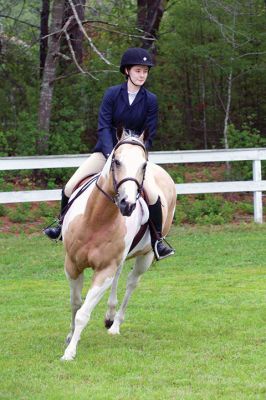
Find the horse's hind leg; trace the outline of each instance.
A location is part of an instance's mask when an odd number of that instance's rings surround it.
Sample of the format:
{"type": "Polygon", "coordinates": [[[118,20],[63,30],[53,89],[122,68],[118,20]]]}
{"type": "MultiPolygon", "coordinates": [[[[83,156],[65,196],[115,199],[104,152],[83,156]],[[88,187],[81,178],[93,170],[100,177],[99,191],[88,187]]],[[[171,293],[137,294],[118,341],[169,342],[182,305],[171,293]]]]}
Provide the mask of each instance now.
{"type": "Polygon", "coordinates": [[[117,290],[119,278],[120,277],[123,266],[123,264],[121,264],[117,270],[113,282],[109,298],[107,303],[108,307],[105,317],[105,326],[106,328],[110,328],[112,326],[116,312],[116,307],[118,302],[117,297],[117,290]]]}
{"type": "Polygon", "coordinates": [[[148,269],[152,262],[154,256],[152,251],[148,254],[136,257],[136,261],[133,269],[128,276],[126,291],[125,295],[121,304],[120,308],[116,314],[113,323],[108,332],[113,335],[120,334],[120,326],[123,321],[125,316],[125,312],[127,305],[132,293],[137,285],[141,275],[148,269]]]}
{"type": "Polygon", "coordinates": [[[110,287],[113,281],[114,272],[112,267],[111,271],[106,270],[102,270],[98,272],[95,272],[93,283],[90,289],[87,294],[85,301],[76,313],[75,320],[75,326],[73,335],[70,342],[66,349],[64,354],[61,360],[73,360],[76,354],[77,346],[80,339],[81,334],[83,330],[89,321],[91,313],[102,297],[107,289],[110,287]]]}
{"type": "Polygon", "coordinates": [[[71,330],[67,336],[66,340],[66,344],[69,344],[71,339],[74,332],[75,324],[75,317],[78,310],[81,307],[82,303],[82,297],[81,297],[83,285],[84,277],[83,271],[76,280],[70,278],[67,272],[66,271],[66,275],[68,279],[70,287],[70,299],[72,315],[71,324],[71,330]]]}

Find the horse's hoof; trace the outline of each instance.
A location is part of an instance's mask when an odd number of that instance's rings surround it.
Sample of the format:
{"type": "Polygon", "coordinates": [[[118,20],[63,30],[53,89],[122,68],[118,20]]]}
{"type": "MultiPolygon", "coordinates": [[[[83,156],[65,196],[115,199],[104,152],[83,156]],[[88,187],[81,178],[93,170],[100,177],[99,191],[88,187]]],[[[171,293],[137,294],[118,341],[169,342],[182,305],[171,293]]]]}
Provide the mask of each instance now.
{"type": "Polygon", "coordinates": [[[114,336],[115,335],[120,335],[120,332],[119,327],[115,327],[114,323],[108,331],[108,335],[109,334],[114,336]]]}
{"type": "Polygon", "coordinates": [[[65,352],[63,356],[61,357],[61,361],[70,361],[74,360],[75,356],[76,355],[71,352],[65,352]]]}
{"type": "Polygon", "coordinates": [[[65,356],[62,356],[60,360],[63,361],[73,361],[74,359],[74,357],[68,357],[64,355],[65,356]]]}
{"type": "Polygon", "coordinates": [[[109,319],[105,319],[105,325],[106,329],[108,329],[112,326],[114,321],[109,319]]]}

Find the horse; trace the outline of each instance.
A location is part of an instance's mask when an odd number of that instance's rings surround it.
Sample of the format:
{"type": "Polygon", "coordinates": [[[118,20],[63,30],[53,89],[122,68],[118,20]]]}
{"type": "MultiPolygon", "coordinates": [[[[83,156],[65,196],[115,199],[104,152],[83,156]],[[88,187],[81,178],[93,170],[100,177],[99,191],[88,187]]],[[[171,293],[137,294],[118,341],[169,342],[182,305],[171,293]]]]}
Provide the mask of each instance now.
{"type": "MultiPolygon", "coordinates": [[[[67,346],[61,360],[73,360],[76,355],[78,343],[82,332],[89,321],[91,313],[106,291],[111,287],[107,311],[105,317],[105,324],[110,335],[120,335],[120,326],[124,320],[125,312],[130,296],[137,285],[140,277],[150,266],[154,257],[150,242],[150,235],[148,226],[138,244],[131,248],[133,240],[142,226],[148,221],[149,214],[147,205],[140,194],[145,176],[148,158],[144,143],[144,136],[129,137],[124,132],[108,158],[104,167],[97,180],[79,195],[68,210],[63,221],[62,234],[65,251],[65,273],[69,283],[72,314],[71,330],[66,339],[67,346]],[[135,264],[128,277],[125,295],[118,311],[116,313],[118,281],[125,259],[135,257],[135,264]],[[92,268],[94,272],[90,288],[83,303],[81,296],[85,268],[92,268]]],[[[168,233],[172,223],[176,201],[176,192],[174,182],[165,170],[159,166],[149,162],[154,174],[156,183],[161,200],[163,216],[163,236],[168,233]]],[[[70,200],[76,196],[77,188],[70,200]]]]}

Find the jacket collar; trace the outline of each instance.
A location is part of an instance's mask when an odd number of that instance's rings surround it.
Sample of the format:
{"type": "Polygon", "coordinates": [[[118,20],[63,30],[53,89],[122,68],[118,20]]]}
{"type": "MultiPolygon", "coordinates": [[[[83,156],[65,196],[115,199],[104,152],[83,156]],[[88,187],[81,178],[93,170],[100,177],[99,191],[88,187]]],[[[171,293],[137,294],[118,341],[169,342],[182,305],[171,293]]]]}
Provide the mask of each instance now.
{"type": "Polygon", "coordinates": [[[122,97],[124,101],[127,105],[129,107],[131,107],[138,103],[143,97],[145,93],[145,89],[142,85],[138,92],[134,101],[131,106],[130,104],[129,106],[128,93],[127,82],[125,82],[121,84],[122,90],[122,97]]]}

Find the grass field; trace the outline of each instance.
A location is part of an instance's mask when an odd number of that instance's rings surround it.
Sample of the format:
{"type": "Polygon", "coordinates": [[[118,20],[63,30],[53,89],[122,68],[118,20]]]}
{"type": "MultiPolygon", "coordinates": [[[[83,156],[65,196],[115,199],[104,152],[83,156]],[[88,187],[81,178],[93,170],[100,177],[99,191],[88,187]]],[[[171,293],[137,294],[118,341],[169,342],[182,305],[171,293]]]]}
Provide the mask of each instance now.
{"type": "MultiPolygon", "coordinates": [[[[107,295],[95,310],[90,323],[83,333],[75,362],[63,362],[59,360],[64,350],[64,341],[69,328],[70,316],[68,284],[63,273],[63,254],[62,245],[49,242],[42,236],[0,235],[1,302],[0,398],[13,400],[32,399],[59,400],[63,399],[126,400],[167,400],[266,399],[266,309],[265,305],[266,245],[266,226],[246,225],[237,226],[186,228],[173,228],[170,240],[177,250],[175,256],[156,264],[145,274],[128,307],[126,318],[119,337],[109,337],[103,325],[107,295]]],[[[124,273],[121,278],[119,294],[120,300],[124,292],[126,276],[132,265],[131,261],[125,265],[124,273]]],[[[84,296],[88,288],[91,271],[87,272],[84,296]]]]}

